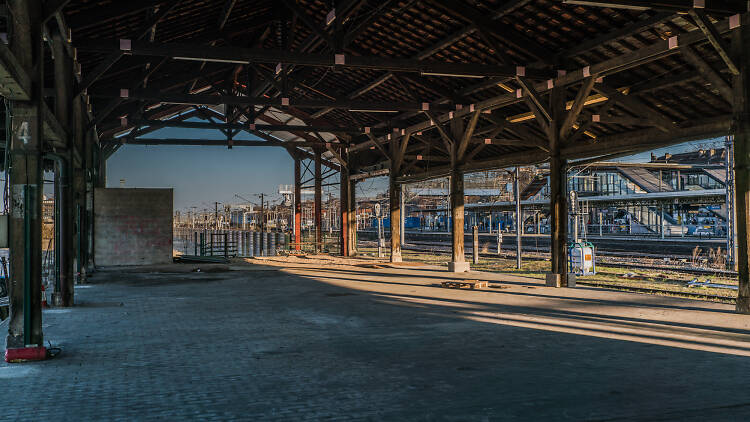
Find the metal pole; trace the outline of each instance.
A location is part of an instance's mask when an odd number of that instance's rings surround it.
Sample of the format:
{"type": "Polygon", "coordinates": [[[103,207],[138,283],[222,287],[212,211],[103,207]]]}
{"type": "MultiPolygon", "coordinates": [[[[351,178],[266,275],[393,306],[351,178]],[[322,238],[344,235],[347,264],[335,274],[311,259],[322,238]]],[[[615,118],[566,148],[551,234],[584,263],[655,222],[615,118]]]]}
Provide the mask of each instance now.
{"type": "Polygon", "coordinates": [[[664,218],[664,206],[662,203],[660,206],[660,231],[661,239],[665,239],[664,218]]]}
{"type": "Polygon", "coordinates": [[[519,181],[519,168],[516,166],[514,174],[514,189],[516,208],[516,268],[521,270],[522,239],[523,228],[519,181]]]}
{"type": "Polygon", "coordinates": [[[401,247],[403,248],[405,244],[405,220],[406,216],[405,201],[405,192],[404,185],[401,185],[400,194],[400,242],[401,247]]]}
{"type": "Polygon", "coordinates": [[[478,226],[476,225],[475,224],[472,228],[473,241],[472,246],[473,264],[476,264],[475,265],[479,263],[479,247],[478,226]]]}
{"type": "Polygon", "coordinates": [[[727,260],[726,264],[728,269],[736,269],[735,232],[734,180],[733,163],[733,145],[732,147],[733,136],[725,136],[725,185],[726,199],[725,199],[727,214],[727,231],[726,235],[727,239],[726,250],[727,260]]]}

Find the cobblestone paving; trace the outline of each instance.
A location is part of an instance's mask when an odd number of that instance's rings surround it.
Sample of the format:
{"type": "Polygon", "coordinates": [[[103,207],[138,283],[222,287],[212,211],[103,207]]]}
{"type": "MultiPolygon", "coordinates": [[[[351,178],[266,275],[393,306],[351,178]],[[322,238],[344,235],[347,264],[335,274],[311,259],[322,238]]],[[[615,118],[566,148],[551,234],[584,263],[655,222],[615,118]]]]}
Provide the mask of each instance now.
{"type": "MultiPolygon", "coordinates": [[[[70,310],[49,310],[44,313],[46,338],[64,349],[60,357],[46,362],[0,366],[0,420],[66,420],[70,421],[199,420],[450,420],[749,420],[750,412],[750,357],[730,355],[487,323],[458,317],[454,309],[427,302],[408,301],[362,289],[355,281],[338,283],[269,269],[242,271],[174,274],[118,272],[97,272],[91,285],[77,286],[77,306],[70,310]]],[[[424,295],[435,287],[411,286],[411,295],[424,295]]],[[[472,292],[456,292],[469,298],[472,292]]]]}

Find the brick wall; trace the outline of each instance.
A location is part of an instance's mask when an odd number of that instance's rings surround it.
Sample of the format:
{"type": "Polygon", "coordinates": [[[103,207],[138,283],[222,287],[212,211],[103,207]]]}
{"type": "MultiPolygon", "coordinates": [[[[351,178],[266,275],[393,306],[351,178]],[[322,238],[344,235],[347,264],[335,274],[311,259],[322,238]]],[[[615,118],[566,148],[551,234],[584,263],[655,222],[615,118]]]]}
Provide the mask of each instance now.
{"type": "Polygon", "coordinates": [[[95,192],[94,219],[95,230],[94,235],[95,263],[102,266],[117,265],[143,265],[168,263],[172,261],[173,247],[172,219],[173,215],[173,189],[96,188],[95,192]]]}

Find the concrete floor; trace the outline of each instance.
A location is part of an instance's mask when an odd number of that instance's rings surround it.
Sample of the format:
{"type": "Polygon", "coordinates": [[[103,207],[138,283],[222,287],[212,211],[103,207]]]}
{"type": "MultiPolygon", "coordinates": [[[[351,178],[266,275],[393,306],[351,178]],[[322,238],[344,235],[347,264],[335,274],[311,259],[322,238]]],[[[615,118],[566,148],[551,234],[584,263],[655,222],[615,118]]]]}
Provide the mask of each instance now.
{"type": "Polygon", "coordinates": [[[264,261],[267,265],[239,264],[226,268],[183,264],[154,268],[99,271],[89,285],[77,286],[76,308],[44,311],[45,337],[64,352],[51,362],[0,365],[1,420],[318,420],[597,420],[750,420],[750,317],[733,314],[727,305],[585,288],[555,289],[544,287],[536,280],[498,274],[476,273],[461,276],[491,281],[490,288],[479,291],[451,290],[435,287],[440,281],[457,278],[437,268],[389,267],[356,260],[288,258],[264,261]]]}

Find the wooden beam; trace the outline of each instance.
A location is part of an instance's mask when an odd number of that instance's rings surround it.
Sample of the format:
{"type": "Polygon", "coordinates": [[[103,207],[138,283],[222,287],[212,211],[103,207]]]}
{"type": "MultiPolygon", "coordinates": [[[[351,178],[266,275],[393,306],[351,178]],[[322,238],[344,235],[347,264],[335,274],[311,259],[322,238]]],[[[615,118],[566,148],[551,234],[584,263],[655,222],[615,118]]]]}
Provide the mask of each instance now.
{"type": "MultiPolygon", "coordinates": [[[[416,72],[429,75],[449,75],[459,77],[489,77],[516,76],[517,66],[506,66],[441,62],[426,62],[418,60],[362,56],[347,54],[343,63],[336,64],[334,54],[293,53],[283,50],[246,48],[223,46],[208,46],[199,44],[179,43],[154,43],[132,40],[128,54],[164,57],[171,57],[177,60],[210,61],[225,63],[248,64],[248,63],[287,64],[307,66],[330,67],[334,66],[367,69],[377,69],[404,72],[416,72]]],[[[82,51],[109,52],[120,50],[120,40],[90,39],[88,40],[77,40],[74,45],[82,51]]],[[[526,78],[537,79],[547,79],[554,75],[548,70],[526,69],[526,78]]]]}
{"type": "Polygon", "coordinates": [[[481,111],[475,111],[472,115],[460,141],[457,147],[456,158],[458,162],[463,161],[467,147],[473,135],[478,121],[480,116],[481,111]]]}
{"type": "Polygon", "coordinates": [[[31,79],[17,59],[5,43],[0,42],[0,95],[10,100],[17,100],[26,101],[31,98],[32,86],[31,79]]]}
{"type": "Polygon", "coordinates": [[[646,118],[653,119],[657,126],[666,132],[676,127],[673,122],[659,111],[647,105],[634,96],[624,94],[616,89],[608,87],[606,84],[596,84],[594,88],[596,90],[609,98],[609,100],[619,102],[628,108],[633,112],[646,118]]]}
{"type": "MultiPolygon", "coordinates": [[[[120,89],[94,90],[89,92],[89,96],[104,98],[125,98],[143,101],[150,101],[167,104],[206,105],[251,105],[270,106],[282,109],[287,107],[308,108],[326,108],[350,110],[395,111],[421,111],[425,103],[417,102],[379,102],[356,100],[324,100],[303,98],[282,100],[282,98],[270,99],[261,97],[257,98],[239,95],[203,94],[192,94],[170,93],[160,89],[128,89],[124,91],[120,89]]],[[[438,111],[448,111],[456,109],[454,105],[441,105],[427,103],[431,109],[438,111]]]]}
{"type": "Polygon", "coordinates": [[[303,21],[303,23],[319,37],[326,41],[330,47],[335,49],[335,45],[332,38],[324,31],[322,27],[312,20],[310,16],[303,10],[299,8],[294,0],[281,0],[281,2],[301,20],[303,21]]]}
{"type": "Polygon", "coordinates": [[[223,29],[235,5],[237,0],[226,0],[223,6],[219,16],[218,22],[218,26],[219,30],[223,29]]]}
{"type": "Polygon", "coordinates": [[[559,135],[560,139],[565,140],[569,134],[578,118],[593,87],[596,79],[595,75],[586,79],[578,92],[576,97],[561,126],[559,135]]]}
{"type": "MultiPolygon", "coordinates": [[[[111,68],[125,54],[125,50],[118,48],[118,50],[110,52],[89,74],[88,72],[79,85],[77,95],[79,95],[85,91],[111,68]]],[[[152,17],[143,28],[140,29],[135,38],[139,40],[147,36],[160,21],[164,19],[168,13],[181,3],[182,0],[174,0],[170,5],[160,10],[156,16],[152,17]]]]}
{"type": "Polygon", "coordinates": [[[57,13],[61,12],[64,7],[71,1],[69,0],[49,0],[44,3],[43,17],[42,20],[43,24],[47,22],[50,19],[54,17],[57,13]]]}
{"type": "Polygon", "coordinates": [[[739,69],[730,56],[728,47],[719,33],[703,10],[693,8],[688,12],[696,24],[701,30],[727,66],[733,75],[739,75],[740,73],[739,69]]]}
{"type": "Polygon", "coordinates": [[[732,103],[733,97],[732,89],[729,85],[716,70],[715,70],[702,58],[695,52],[691,46],[686,46],[681,48],[682,53],[687,62],[691,64],[701,74],[709,81],[712,87],[718,91],[722,98],[724,98],[727,102],[732,103]]]}

